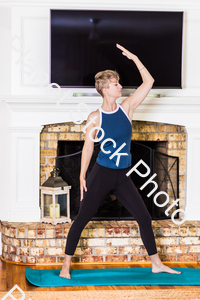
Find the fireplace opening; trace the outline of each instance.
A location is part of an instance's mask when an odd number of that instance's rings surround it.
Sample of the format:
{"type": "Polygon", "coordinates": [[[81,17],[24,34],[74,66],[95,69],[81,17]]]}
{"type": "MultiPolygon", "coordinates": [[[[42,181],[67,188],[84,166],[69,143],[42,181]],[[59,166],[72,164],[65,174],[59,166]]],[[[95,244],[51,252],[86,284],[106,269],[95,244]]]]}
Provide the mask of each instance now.
{"type": "MultiPolygon", "coordinates": [[[[172,213],[180,207],[174,205],[169,212],[169,216],[166,216],[165,212],[172,202],[179,197],[179,158],[175,156],[166,155],[167,150],[166,146],[167,142],[155,141],[141,141],[139,142],[131,141],[132,167],[141,159],[148,165],[151,171],[147,177],[141,177],[133,171],[130,176],[133,181],[145,204],[153,220],[171,218],[172,213]],[[154,195],[161,191],[166,192],[169,196],[169,202],[161,208],[153,202],[154,195]],[[154,173],[158,174],[152,180],[156,182],[158,186],[155,192],[148,197],[147,195],[153,190],[155,186],[153,183],[149,183],[142,191],[140,188],[154,173]]],[[[60,170],[60,175],[68,184],[72,186],[70,194],[70,215],[73,220],[76,216],[79,210],[80,200],[79,177],[80,172],[81,154],[84,141],[58,141],[56,165],[60,170]]],[[[134,220],[134,218],[119,201],[111,191],[105,198],[92,220],[134,220]]],[[[95,144],[94,151],[86,176],[88,176],[96,160],[100,148],[100,144],[95,144]]],[[[161,205],[166,202],[166,196],[162,193],[157,199],[157,203],[161,205]]],[[[146,168],[141,165],[137,169],[142,173],[146,173],[146,168]]],[[[179,218],[179,213],[177,213],[174,218],[179,218]]]]}

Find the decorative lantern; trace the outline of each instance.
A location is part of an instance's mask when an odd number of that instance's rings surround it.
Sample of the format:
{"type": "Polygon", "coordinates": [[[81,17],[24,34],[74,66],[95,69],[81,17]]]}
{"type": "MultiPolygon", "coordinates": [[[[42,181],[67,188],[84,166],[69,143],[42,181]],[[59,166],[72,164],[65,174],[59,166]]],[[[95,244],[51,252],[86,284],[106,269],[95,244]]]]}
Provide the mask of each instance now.
{"type": "Polygon", "coordinates": [[[41,194],[41,222],[44,222],[54,224],[65,222],[71,222],[70,215],[70,192],[71,186],[68,185],[59,175],[60,172],[58,168],[54,168],[52,172],[50,177],[40,186],[41,194]]]}

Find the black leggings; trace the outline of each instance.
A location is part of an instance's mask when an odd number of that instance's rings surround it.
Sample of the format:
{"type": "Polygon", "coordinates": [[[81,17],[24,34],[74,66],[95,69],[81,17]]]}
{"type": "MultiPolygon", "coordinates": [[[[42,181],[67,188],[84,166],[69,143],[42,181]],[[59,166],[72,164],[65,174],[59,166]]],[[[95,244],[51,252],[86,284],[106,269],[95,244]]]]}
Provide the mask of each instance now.
{"type": "Polygon", "coordinates": [[[68,255],[73,255],[79,240],[82,230],[91,219],[98,209],[107,194],[112,190],[117,198],[133,216],[139,224],[140,232],[143,243],[149,255],[157,254],[156,244],[151,224],[151,217],[142,199],[130,177],[127,177],[126,174],[131,168],[121,169],[111,169],[95,163],[86,181],[87,190],[84,194],[84,198],[81,202],[78,214],[73,223],[68,234],[65,252],[68,255]]]}

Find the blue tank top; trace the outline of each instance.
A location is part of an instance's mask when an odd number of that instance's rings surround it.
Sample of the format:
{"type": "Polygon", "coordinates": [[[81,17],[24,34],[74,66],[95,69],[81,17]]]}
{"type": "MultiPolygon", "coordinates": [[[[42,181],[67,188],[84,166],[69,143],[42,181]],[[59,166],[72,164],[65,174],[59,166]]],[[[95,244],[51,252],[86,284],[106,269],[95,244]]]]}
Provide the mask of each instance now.
{"type": "Polygon", "coordinates": [[[122,106],[117,103],[117,107],[114,111],[108,112],[104,111],[101,107],[99,108],[100,114],[100,123],[99,127],[103,130],[98,130],[97,135],[98,139],[101,139],[100,141],[101,145],[101,149],[98,155],[97,159],[97,163],[103,166],[114,169],[123,169],[131,166],[131,155],[130,151],[132,130],[132,126],[131,122],[122,106]],[[105,135],[101,140],[102,134],[105,135]]]}

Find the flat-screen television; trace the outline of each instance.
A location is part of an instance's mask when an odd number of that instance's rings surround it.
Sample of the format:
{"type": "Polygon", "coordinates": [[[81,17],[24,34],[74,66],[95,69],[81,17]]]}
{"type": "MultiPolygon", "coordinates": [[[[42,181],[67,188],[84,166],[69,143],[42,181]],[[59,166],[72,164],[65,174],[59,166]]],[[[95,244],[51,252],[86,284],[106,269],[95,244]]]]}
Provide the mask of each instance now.
{"type": "Polygon", "coordinates": [[[120,44],[136,55],[146,67],[152,75],[155,80],[153,88],[162,89],[182,88],[182,47],[183,25],[183,12],[175,11],[116,11],[94,10],[68,10],[52,9],[50,18],[51,28],[51,57],[50,61],[51,65],[50,83],[56,83],[61,87],[94,87],[94,77],[97,72],[108,69],[115,70],[119,73],[121,85],[125,88],[137,88],[142,82],[141,76],[133,61],[122,55],[121,51],[116,47],[116,43],[120,44]]]}

